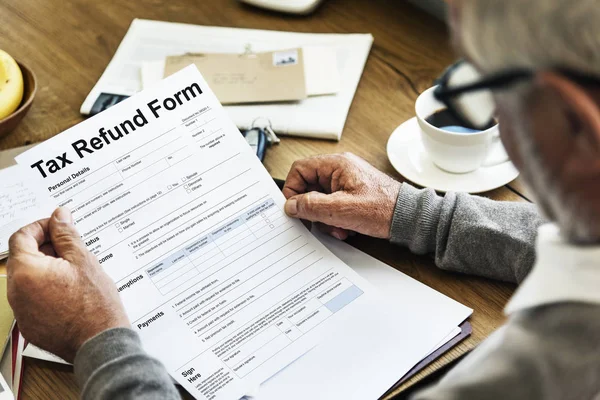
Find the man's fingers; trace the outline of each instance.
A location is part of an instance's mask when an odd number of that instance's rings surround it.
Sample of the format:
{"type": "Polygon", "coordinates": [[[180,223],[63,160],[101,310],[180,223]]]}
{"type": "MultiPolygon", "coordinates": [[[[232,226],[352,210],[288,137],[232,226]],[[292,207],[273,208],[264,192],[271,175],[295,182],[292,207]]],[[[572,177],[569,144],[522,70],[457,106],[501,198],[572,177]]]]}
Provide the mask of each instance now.
{"type": "Polygon", "coordinates": [[[332,191],[331,186],[332,176],[334,172],[341,167],[346,160],[344,155],[336,154],[332,155],[323,155],[308,158],[294,162],[288,175],[283,189],[283,193],[286,198],[312,191],[322,191],[329,193],[332,191]]]}
{"type": "Polygon", "coordinates": [[[49,222],[49,231],[52,244],[57,256],[58,256],[79,266],[81,260],[86,256],[87,250],[80,237],[79,233],[73,223],[72,215],[68,209],[64,207],[60,207],[54,211],[49,222]]]}
{"type": "Polygon", "coordinates": [[[45,243],[49,241],[48,225],[49,219],[44,219],[32,223],[22,228],[12,235],[9,241],[9,252],[11,256],[15,256],[21,253],[35,254],[39,253],[39,248],[45,243]]]}
{"type": "Polygon", "coordinates": [[[47,256],[54,257],[54,258],[57,256],[55,251],[54,248],[51,243],[44,243],[39,249],[40,252],[47,256]]]}
{"type": "Polygon", "coordinates": [[[333,237],[339,240],[345,240],[350,236],[350,232],[348,230],[341,228],[321,223],[316,223],[317,227],[320,231],[333,237]]]}
{"type": "Polygon", "coordinates": [[[341,192],[337,192],[332,194],[326,194],[315,191],[294,196],[287,200],[285,204],[285,212],[291,217],[303,219],[315,222],[321,222],[333,226],[344,228],[348,221],[344,221],[342,214],[345,208],[344,201],[345,194],[341,192]]]}
{"type": "Polygon", "coordinates": [[[20,269],[25,268],[30,270],[33,268],[43,268],[47,265],[43,261],[45,253],[42,249],[48,245],[49,239],[48,225],[49,219],[44,219],[32,223],[22,228],[11,236],[9,243],[9,257],[6,265],[9,278],[9,287],[12,287],[12,276],[20,269]]]}
{"type": "Polygon", "coordinates": [[[314,168],[309,168],[305,165],[307,160],[301,160],[294,163],[287,177],[282,191],[285,197],[289,198],[296,195],[304,193],[308,191],[309,186],[315,186],[316,182],[312,175],[316,176],[316,168],[315,170],[315,174],[308,173],[314,168]]]}

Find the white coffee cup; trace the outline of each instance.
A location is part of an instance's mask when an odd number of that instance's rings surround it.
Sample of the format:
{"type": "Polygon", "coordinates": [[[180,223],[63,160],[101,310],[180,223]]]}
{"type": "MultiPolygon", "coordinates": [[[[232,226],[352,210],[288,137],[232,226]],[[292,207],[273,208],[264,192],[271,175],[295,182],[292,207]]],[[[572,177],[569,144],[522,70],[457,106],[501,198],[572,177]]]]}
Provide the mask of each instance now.
{"type": "Polygon", "coordinates": [[[436,112],[446,108],[444,104],[438,101],[433,94],[435,86],[423,92],[417,99],[415,106],[416,115],[421,131],[422,142],[429,156],[435,165],[446,171],[454,173],[465,173],[473,171],[483,166],[493,166],[507,161],[508,157],[499,139],[498,124],[484,131],[469,133],[460,133],[443,130],[430,124],[426,119],[436,112]]]}

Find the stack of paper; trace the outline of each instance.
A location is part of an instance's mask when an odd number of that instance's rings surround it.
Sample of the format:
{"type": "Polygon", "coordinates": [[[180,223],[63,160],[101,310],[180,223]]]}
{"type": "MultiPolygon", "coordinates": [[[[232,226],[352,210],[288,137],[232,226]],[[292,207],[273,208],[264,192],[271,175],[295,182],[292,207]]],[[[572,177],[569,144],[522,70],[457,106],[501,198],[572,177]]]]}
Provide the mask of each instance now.
{"type": "Polygon", "coordinates": [[[7,382],[1,374],[0,376],[0,400],[14,400],[14,396],[7,382]]]}
{"type": "Polygon", "coordinates": [[[7,299],[7,279],[6,275],[0,275],[0,342],[3,356],[0,365],[0,400],[14,399],[10,388],[13,387],[6,382],[13,382],[12,378],[13,370],[11,336],[14,325],[14,316],[7,299]]]}
{"type": "MultiPolygon", "coordinates": [[[[322,244],[351,267],[356,272],[367,280],[379,290],[393,308],[402,308],[404,303],[413,301],[410,296],[428,305],[424,311],[432,313],[436,312],[447,317],[449,333],[423,357],[430,355],[456,337],[461,334],[461,329],[452,325],[459,324],[472,314],[472,310],[411,278],[391,267],[347,244],[323,234],[317,230],[311,231],[322,244]]],[[[28,343],[22,355],[29,357],[64,364],[68,363],[56,356],[28,343]]]]}
{"type": "Polygon", "coordinates": [[[307,89],[310,93],[331,92],[337,88],[320,89],[319,84],[327,83],[326,74],[322,75],[322,62],[331,65],[330,56],[332,52],[339,75],[339,91],[332,95],[311,97],[297,102],[226,106],[228,115],[240,129],[248,129],[257,118],[267,118],[276,133],[336,140],[340,139],[349,109],[374,38],[369,34],[311,34],[202,26],[135,19],[107,68],[82,105],[81,110],[83,114],[93,114],[123,99],[136,93],[142,89],[141,68],[145,66],[145,81],[151,82],[161,78],[165,57],[190,53],[224,53],[243,54],[249,46],[254,53],[296,48],[302,48],[309,59],[305,66],[308,81],[317,83],[316,88],[309,83],[307,89]]]}
{"type": "Polygon", "coordinates": [[[12,339],[9,337],[8,341],[3,354],[0,360],[0,374],[5,382],[6,382],[9,390],[12,390],[13,365],[12,358],[12,339]]]}
{"type": "MultiPolygon", "coordinates": [[[[428,352],[423,354],[424,358],[455,338],[461,339],[461,329],[453,325],[461,323],[471,314],[472,310],[428,287],[370,256],[345,243],[334,239],[321,233],[317,230],[313,230],[313,234],[333,253],[345,262],[355,271],[377,288],[382,294],[391,307],[400,310],[417,300],[425,305],[419,308],[421,312],[431,315],[442,315],[445,319],[447,335],[428,352]]],[[[285,369],[273,378],[266,381],[253,396],[261,400],[286,398],[293,397],[288,387],[291,383],[315,381],[310,385],[310,398],[317,398],[324,388],[331,383],[314,378],[312,371],[315,365],[306,356],[294,362],[299,365],[285,369]]],[[[63,364],[67,364],[64,360],[29,343],[22,352],[24,356],[63,364]]],[[[322,350],[326,345],[322,346],[312,350],[314,356],[322,359],[328,355],[322,350]]],[[[420,330],[422,326],[415,326],[410,329],[420,330]]],[[[397,319],[400,324],[404,321],[397,319]]],[[[309,392],[303,392],[305,396],[309,392]]]]}
{"type": "MultiPolygon", "coordinates": [[[[313,230],[313,234],[333,253],[341,259],[356,272],[377,288],[383,295],[391,308],[401,310],[408,304],[413,304],[416,299],[424,305],[418,309],[425,315],[441,315],[445,317],[444,326],[448,333],[445,337],[423,356],[424,357],[435,352],[453,339],[462,339],[460,328],[456,327],[470,315],[472,310],[439,293],[368,255],[345,243],[324,235],[317,230],[313,230]]],[[[285,378],[290,372],[282,373],[278,375],[284,378],[271,379],[261,386],[266,389],[260,392],[259,399],[287,397],[285,378]]],[[[63,364],[67,364],[64,360],[31,344],[27,344],[22,352],[23,356],[63,364]]],[[[1,307],[0,311],[5,310],[5,316],[0,316],[5,323],[5,329],[1,330],[8,332],[7,337],[10,337],[10,331],[13,325],[13,318],[10,308],[6,303],[6,307],[1,307]]],[[[12,376],[12,367],[10,351],[2,365],[4,377],[12,376]]],[[[310,362],[302,359],[297,362],[304,366],[308,372],[312,369],[310,362]]],[[[289,379],[298,379],[296,375],[292,375],[289,379]]],[[[419,330],[423,327],[417,326],[412,329],[419,330]]],[[[313,390],[321,390],[317,384],[313,390]]],[[[314,349],[315,354],[319,353],[320,349],[314,349]]],[[[0,291],[0,295],[5,298],[5,294],[0,291]]],[[[3,280],[5,289],[5,276],[3,280]]],[[[403,322],[400,318],[398,322],[403,322]]]]}
{"type": "MultiPolygon", "coordinates": [[[[472,314],[472,310],[351,246],[313,229],[313,233],[329,250],[377,288],[384,297],[388,307],[393,311],[391,325],[417,333],[422,331],[428,324],[412,326],[409,319],[404,318],[411,308],[413,314],[420,314],[422,321],[433,318],[438,319],[440,331],[446,331],[447,335],[421,356],[424,358],[460,334],[462,329],[456,327],[472,314]]],[[[354,332],[349,332],[345,338],[333,338],[299,360],[262,385],[256,396],[260,400],[323,398],[376,398],[360,396],[352,384],[348,383],[349,389],[342,389],[338,386],[332,385],[331,379],[341,382],[352,379],[348,370],[356,368],[357,364],[366,360],[358,358],[352,360],[349,366],[333,372],[331,368],[330,357],[336,358],[345,353],[353,340],[354,332]]],[[[376,353],[371,359],[373,363],[366,368],[367,374],[362,378],[363,382],[372,380],[372,376],[378,368],[376,353]]],[[[403,361],[399,359],[396,367],[391,367],[398,380],[407,370],[403,369],[403,361]]]]}
{"type": "MultiPolygon", "coordinates": [[[[83,240],[115,283],[134,329],[139,334],[147,351],[162,361],[174,378],[196,398],[234,399],[253,393],[268,398],[341,398],[377,398],[441,342],[470,314],[470,310],[404,276],[395,289],[401,296],[393,302],[323,245],[298,221],[287,217],[283,211],[284,197],[230,119],[196,68],[192,65],[131,98],[41,144],[16,158],[38,187],[48,189],[54,203],[70,206],[83,240]],[[58,169],[49,167],[57,155],[70,160],[58,169]]],[[[341,248],[340,257],[352,256],[350,248],[341,248]]],[[[368,257],[364,267],[374,263],[368,257]]]]}
{"type": "Polygon", "coordinates": [[[14,316],[11,308],[8,302],[7,295],[7,279],[6,275],[0,275],[0,343],[2,351],[3,352],[8,342],[14,323],[14,316]]]}

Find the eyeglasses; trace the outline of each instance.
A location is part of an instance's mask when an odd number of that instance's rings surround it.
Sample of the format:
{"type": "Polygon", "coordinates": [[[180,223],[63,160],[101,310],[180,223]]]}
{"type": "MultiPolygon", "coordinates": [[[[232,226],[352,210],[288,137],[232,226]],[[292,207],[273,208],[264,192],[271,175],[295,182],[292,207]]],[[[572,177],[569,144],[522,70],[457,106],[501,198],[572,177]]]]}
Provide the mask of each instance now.
{"type": "MultiPolygon", "coordinates": [[[[438,86],[434,92],[434,96],[447,107],[448,111],[465,127],[478,130],[487,129],[495,124],[494,117],[496,110],[496,103],[492,92],[507,88],[520,82],[532,79],[535,75],[535,71],[530,69],[518,68],[484,77],[475,69],[473,65],[465,61],[460,61],[448,68],[438,80],[438,86]]],[[[584,86],[591,85],[600,86],[600,79],[564,68],[556,68],[555,71],[568,78],[584,86]]]]}

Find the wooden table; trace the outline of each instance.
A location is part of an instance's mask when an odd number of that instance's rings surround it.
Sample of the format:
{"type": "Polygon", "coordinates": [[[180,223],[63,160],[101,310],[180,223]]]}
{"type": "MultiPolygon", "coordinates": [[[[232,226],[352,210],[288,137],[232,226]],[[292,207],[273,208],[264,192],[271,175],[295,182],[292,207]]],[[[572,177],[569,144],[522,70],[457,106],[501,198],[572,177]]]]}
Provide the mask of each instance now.
{"type": "MultiPolygon", "coordinates": [[[[373,33],[375,41],[348,117],[341,142],[337,143],[305,139],[283,138],[281,144],[270,149],[264,164],[274,177],[284,178],[293,160],[314,154],[350,151],[362,156],[383,171],[401,180],[388,161],[385,150],[387,139],[395,127],[414,115],[414,101],[420,92],[432,85],[432,81],[454,58],[448,42],[446,27],[443,23],[402,1],[374,0],[327,0],[316,13],[308,17],[285,16],[240,5],[236,0],[183,0],[175,1],[139,0],[128,2],[92,2],[85,0],[5,0],[0,5],[0,47],[28,65],[38,76],[40,87],[31,111],[15,131],[0,140],[0,150],[44,140],[81,121],[80,105],[110,60],[133,18],[144,18],[197,24],[307,32],[373,33]]],[[[473,335],[400,388],[404,388],[475,346],[503,323],[502,308],[514,289],[513,285],[444,272],[436,268],[431,258],[413,255],[408,250],[392,246],[384,241],[361,237],[351,239],[352,244],[424,283],[474,309],[472,319],[473,335]]],[[[78,392],[71,369],[40,361],[26,360],[23,398],[76,399],[78,392]]],[[[484,195],[493,199],[507,201],[527,201],[519,182],[515,182],[484,195]]]]}

